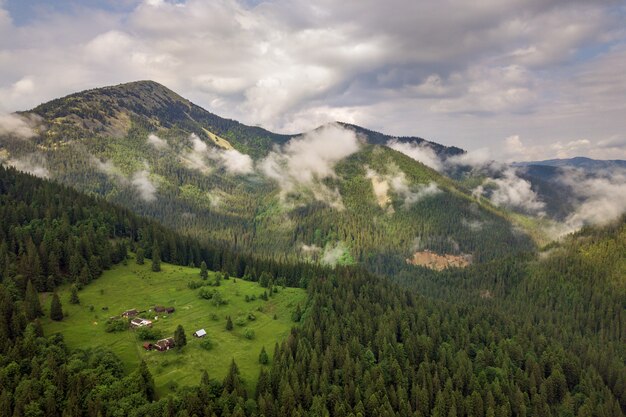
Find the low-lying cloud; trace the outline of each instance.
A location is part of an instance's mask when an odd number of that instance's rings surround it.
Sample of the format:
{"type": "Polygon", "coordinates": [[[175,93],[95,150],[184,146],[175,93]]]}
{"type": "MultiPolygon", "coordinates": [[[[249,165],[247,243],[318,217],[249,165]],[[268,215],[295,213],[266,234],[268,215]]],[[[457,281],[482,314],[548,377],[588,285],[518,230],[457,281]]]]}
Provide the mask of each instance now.
{"type": "Polygon", "coordinates": [[[320,181],[324,179],[337,177],[333,167],[341,160],[358,151],[360,147],[359,140],[353,131],[342,127],[336,124],[330,124],[291,140],[281,148],[277,148],[259,163],[258,168],[263,175],[277,182],[280,187],[283,196],[301,187],[305,187],[312,192],[316,200],[323,201],[340,210],[343,206],[338,190],[330,188],[320,181]]]}
{"type": "Polygon", "coordinates": [[[0,135],[8,135],[17,137],[23,139],[27,139],[36,135],[34,127],[37,121],[36,118],[32,117],[31,118],[14,114],[0,114],[0,135]]]}
{"type": "Polygon", "coordinates": [[[131,180],[131,184],[134,186],[142,200],[149,202],[156,200],[156,194],[157,188],[151,180],[149,176],[149,171],[146,169],[134,173],[131,180]]]}
{"type": "Polygon", "coordinates": [[[601,173],[593,177],[589,177],[583,170],[571,169],[560,177],[559,181],[571,188],[575,195],[581,202],[566,219],[561,227],[556,232],[559,236],[576,231],[585,225],[603,225],[613,221],[626,212],[626,170],[618,169],[601,173]]]}
{"type": "Polygon", "coordinates": [[[156,135],[154,134],[150,134],[147,139],[147,142],[151,145],[158,150],[160,150],[167,149],[169,146],[167,142],[156,135]]]}
{"type": "Polygon", "coordinates": [[[388,195],[390,190],[403,199],[403,207],[407,208],[425,198],[441,193],[441,191],[436,183],[432,182],[425,184],[411,185],[406,177],[405,173],[393,167],[391,168],[398,171],[392,175],[383,175],[366,166],[366,177],[371,180],[374,194],[378,204],[383,208],[391,207],[392,198],[388,195]]]}
{"type": "Polygon", "coordinates": [[[45,160],[42,156],[34,154],[30,154],[23,157],[17,158],[13,158],[6,160],[6,164],[11,166],[20,171],[42,178],[49,178],[50,174],[45,160]]]}
{"type": "Polygon", "coordinates": [[[215,166],[221,166],[229,173],[235,175],[244,175],[254,173],[254,167],[253,162],[250,156],[242,153],[235,149],[231,149],[211,148],[195,134],[193,132],[189,137],[192,147],[192,149],[184,153],[182,159],[185,164],[192,169],[196,169],[206,174],[211,172],[215,166]],[[212,165],[209,161],[213,161],[217,165],[212,165]]]}
{"type": "Polygon", "coordinates": [[[540,216],[545,216],[545,203],[539,199],[538,195],[532,190],[530,182],[519,177],[513,168],[509,168],[505,170],[500,178],[488,178],[478,187],[474,191],[474,196],[483,196],[487,195],[493,204],[497,206],[520,210],[526,213],[540,216]]]}
{"type": "Polygon", "coordinates": [[[386,145],[391,148],[400,152],[425,165],[437,171],[441,171],[443,168],[443,164],[433,148],[426,143],[402,142],[396,139],[393,139],[388,141],[386,145]]]}

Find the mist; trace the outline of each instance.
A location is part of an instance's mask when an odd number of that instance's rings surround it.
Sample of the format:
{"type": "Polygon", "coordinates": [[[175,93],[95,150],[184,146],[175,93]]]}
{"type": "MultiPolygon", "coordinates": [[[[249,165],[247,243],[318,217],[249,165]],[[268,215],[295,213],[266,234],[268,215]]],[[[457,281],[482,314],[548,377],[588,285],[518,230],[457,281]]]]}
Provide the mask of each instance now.
{"type": "Polygon", "coordinates": [[[436,183],[432,182],[425,184],[410,185],[404,172],[401,171],[396,167],[391,166],[391,170],[396,172],[392,174],[383,175],[366,166],[366,177],[371,180],[374,194],[378,204],[382,208],[390,207],[392,209],[390,205],[392,201],[389,195],[389,191],[392,191],[403,199],[403,207],[407,208],[423,199],[437,194],[442,192],[439,188],[436,183]]]}
{"type": "Polygon", "coordinates": [[[154,134],[150,134],[147,139],[147,142],[151,145],[157,150],[161,150],[169,148],[169,146],[167,142],[156,135],[154,134]]]}
{"type": "Polygon", "coordinates": [[[35,116],[29,117],[13,114],[0,114],[0,135],[8,135],[23,139],[27,139],[37,135],[33,127],[37,124],[37,120],[35,116]]]}
{"type": "Polygon", "coordinates": [[[392,139],[385,144],[390,148],[400,152],[425,165],[439,172],[443,170],[443,163],[432,148],[428,144],[424,143],[402,142],[396,139],[392,139]]]}
{"type": "Polygon", "coordinates": [[[282,197],[300,187],[305,188],[311,192],[316,200],[325,202],[332,207],[339,209],[343,207],[340,194],[337,189],[332,189],[320,181],[327,178],[336,178],[335,165],[341,160],[358,151],[360,147],[359,140],[353,131],[342,127],[337,124],[331,124],[292,139],[282,147],[276,147],[267,157],[260,161],[257,167],[262,174],[278,183],[282,197]]]}
{"type": "Polygon", "coordinates": [[[131,180],[131,184],[134,186],[142,200],[149,202],[156,200],[156,187],[150,179],[148,169],[143,169],[145,170],[138,171],[134,173],[131,180]]]}

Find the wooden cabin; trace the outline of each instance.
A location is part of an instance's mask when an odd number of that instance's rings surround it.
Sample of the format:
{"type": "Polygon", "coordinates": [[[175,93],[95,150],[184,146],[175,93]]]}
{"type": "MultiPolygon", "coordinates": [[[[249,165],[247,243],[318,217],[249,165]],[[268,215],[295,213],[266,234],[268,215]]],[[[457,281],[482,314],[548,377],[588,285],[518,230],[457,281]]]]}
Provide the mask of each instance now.
{"type": "Polygon", "coordinates": [[[165,351],[170,349],[174,347],[175,346],[175,342],[173,337],[169,337],[171,338],[162,339],[158,341],[154,344],[154,348],[158,350],[159,351],[165,351]]]}

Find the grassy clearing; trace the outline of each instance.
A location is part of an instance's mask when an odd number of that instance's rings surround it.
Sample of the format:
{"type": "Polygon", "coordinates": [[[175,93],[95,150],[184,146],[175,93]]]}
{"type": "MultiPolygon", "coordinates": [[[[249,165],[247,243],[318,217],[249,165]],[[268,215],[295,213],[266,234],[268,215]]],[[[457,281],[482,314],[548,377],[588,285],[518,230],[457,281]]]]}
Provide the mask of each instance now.
{"type": "MultiPolygon", "coordinates": [[[[259,353],[264,345],[271,359],[275,343],[287,336],[293,323],[290,317],[298,304],[305,305],[306,291],[294,288],[282,288],[267,301],[258,298],[266,289],[255,283],[234,279],[222,280],[220,287],[203,287],[217,290],[228,303],[217,307],[209,300],[198,298],[199,289],[188,289],[188,281],[200,281],[199,269],[176,266],[163,263],[161,272],[152,273],[148,259],[145,265],[137,265],[130,259],[128,265],[119,265],[106,272],[79,292],[80,305],[69,304],[69,287],[62,288],[59,293],[66,317],[59,323],[44,318],[44,329],[47,334],[62,332],[68,345],[74,348],[108,347],[120,357],[129,371],[133,371],[142,358],[146,361],[154,377],[159,393],[164,394],[173,386],[197,385],[202,370],[207,370],[211,377],[221,379],[226,375],[231,359],[235,359],[248,388],[253,388],[261,366],[258,362],[259,353]],[[129,309],[148,310],[156,305],[176,307],[176,311],[168,316],[161,313],[155,322],[155,311],[145,313],[140,316],[154,321],[153,329],[161,330],[164,337],[171,337],[179,324],[184,327],[188,343],[181,352],[174,350],[165,352],[145,351],[135,331],[127,330],[117,333],[106,333],[105,328],[107,319],[129,309]],[[235,324],[232,331],[226,331],[226,316],[231,315],[234,324],[239,316],[245,316],[250,312],[257,316],[255,321],[247,320],[244,326],[235,324]],[[200,346],[202,339],[193,338],[193,332],[202,328],[206,330],[213,346],[208,352],[200,346]],[[251,341],[244,336],[245,329],[254,330],[255,336],[251,341]],[[245,295],[257,297],[255,301],[245,302],[245,295]]],[[[48,310],[51,296],[43,295],[42,305],[48,310]]],[[[208,282],[213,282],[215,273],[209,272],[208,282]]]]}

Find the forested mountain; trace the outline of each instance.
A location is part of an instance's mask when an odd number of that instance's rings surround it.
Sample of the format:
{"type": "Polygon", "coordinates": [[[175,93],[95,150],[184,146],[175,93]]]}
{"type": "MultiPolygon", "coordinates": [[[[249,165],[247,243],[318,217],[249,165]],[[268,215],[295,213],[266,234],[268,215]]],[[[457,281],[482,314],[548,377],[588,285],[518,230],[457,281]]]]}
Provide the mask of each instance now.
{"type": "MultiPolygon", "coordinates": [[[[34,136],[26,139],[8,135],[0,138],[0,156],[6,163],[56,180],[86,193],[96,195],[167,224],[186,235],[218,242],[237,251],[264,257],[335,264],[363,264],[373,271],[388,273],[402,267],[415,251],[430,250],[438,253],[465,256],[479,262],[534,248],[532,240],[517,227],[512,227],[509,216],[482,199],[473,198],[470,190],[424,165],[386,146],[392,137],[356,126],[341,124],[328,125],[296,137],[276,134],[221,118],[200,108],[157,83],[142,81],[78,93],[46,103],[22,114],[35,130],[34,136]]],[[[400,143],[421,146],[441,160],[464,153],[461,149],[447,147],[417,138],[395,138],[400,143]]]]}
{"type": "MultiPolygon", "coordinates": [[[[254,391],[246,390],[234,362],[228,375],[221,382],[205,373],[197,387],[181,388],[165,398],[156,398],[151,374],[143,364],[133,373],[125,375],[118,359],[105,350],[68,351],[60,335],[43,335],[36,319],[46,308],[39,305],[34,283],[56,263],[41,260],[59,255],[59,273],[47,282],[52,286],[67,281],[81,284],[81,274],[71,275],[72,255],[85,266],[108,267],[96,260],[123,261],[126,248],[159,246],[161,257],[178,262],[196,262],[209,254],[211,247],[182,237],[116,206],[46,181],[0,167],[0,207],[4,220],[1,230],[4,251],[0,297],[0,349],[0,415],[97,416],[328,416],[623,416],[626,409],[626,333],[624,328],[626,217],[606,228],[588,228],[538,254],[499,259],[461,269],[438,272],[417,268],[410,273],[404,271],[393,279],[377,277],[359,268],[313,269],[306,263],[296,275],[308,274],[308,303],[297,317],[291,335],[274,349],[269,368],[260,372],[254,391]],[[176,242],[163,251],[162,242],[176,242]]],[[[278,276],[298,268],[257,263],[257,270],[274,267],[278,276]]]]}

